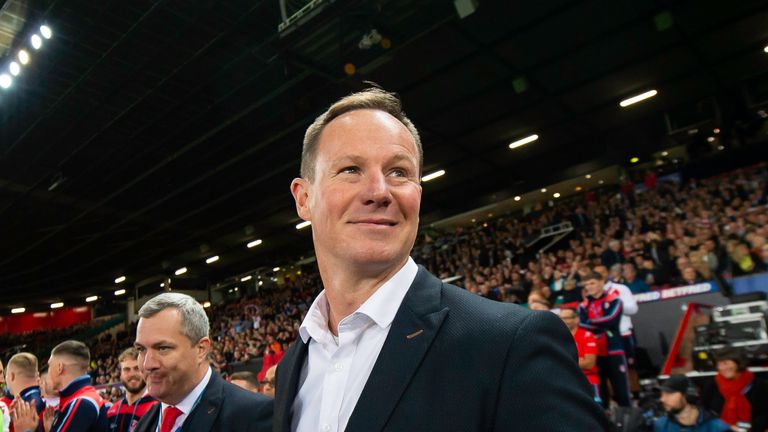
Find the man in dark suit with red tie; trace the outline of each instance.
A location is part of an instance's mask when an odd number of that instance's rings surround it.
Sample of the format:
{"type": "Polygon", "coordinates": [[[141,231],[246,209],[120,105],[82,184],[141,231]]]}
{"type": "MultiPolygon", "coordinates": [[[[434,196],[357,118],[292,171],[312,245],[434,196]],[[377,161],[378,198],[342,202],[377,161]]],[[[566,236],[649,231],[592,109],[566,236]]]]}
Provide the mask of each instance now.
{"type": "Polygon", "coordinates": [[[570,333],[556,315],[548,312],[533,312],[514,305],[491,301],[444,283],[413,262],[409,255],[417,235],[421,197],[422,152],[418,132],[403,112],[397,96],[379,89],[371,89],[343,98],[318,117],[305,134],[300,177],[290,184],[300,218],[311,222],[317,261],[324,288],[308,311],[296,342],[287,352],[277,369],[274,432],[483,431],[605,431],[607,420],[590,395],[588,383],[578,366],[576,349],[570,333]]]}
{"type": "Polygon", "coordinates": [[[140,309],[135,346],[139,353],[138,362],[147,382],[147,393],[160,401],[143,416],[135,430],[139,432],[193,432],[226,431],[267,432],[272,428],[272,400],[262,395],[248,392],[224,380],[210,368],[208,358],[211,342],[209,338],[209,321],[202,306],[190,296],[179,293],[163,293],[150,300],[140,309]]]}

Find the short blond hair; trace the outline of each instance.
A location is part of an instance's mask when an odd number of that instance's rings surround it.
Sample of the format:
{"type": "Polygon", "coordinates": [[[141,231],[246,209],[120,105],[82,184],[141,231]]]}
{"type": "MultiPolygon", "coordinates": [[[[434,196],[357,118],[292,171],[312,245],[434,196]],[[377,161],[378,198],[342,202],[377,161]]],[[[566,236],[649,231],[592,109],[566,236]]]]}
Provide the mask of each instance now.
{"type": "Polygon", "coordinates": [[[7,369],[13,368],[15,372],[28,378],[34,378],[38,372],[38,360],[36,356],[27,352],[22,352],[16,354],[10,358],[7,365],[7,369]]]}
{"type": "Polygon", "coordinates": [[[118,359],[118,363],[121,363],[127,359],[136,360],[138,359],[139,352],[133,347],[130,347],[126,349],[119,355],[118,359]]]}
{"type": "Polygon", "coordinates": [[[340,99],[334,103],[311,124],[306,131],[303,143],[300,176],[306,180],[313,181],[315,164],[317,153],[317,146],[321,133],[328,124],[338,117],[348,112],[365,109],[371,109],[385,112],[393,116],[405,126],[413,137],[418,155],[419,176],[423,162],[423,152],[419,134],[417,129],[403,111],[402,104],[397,94],[386,91],[380,88],[372,87],[356,93],[351,94],[340,99]]]}

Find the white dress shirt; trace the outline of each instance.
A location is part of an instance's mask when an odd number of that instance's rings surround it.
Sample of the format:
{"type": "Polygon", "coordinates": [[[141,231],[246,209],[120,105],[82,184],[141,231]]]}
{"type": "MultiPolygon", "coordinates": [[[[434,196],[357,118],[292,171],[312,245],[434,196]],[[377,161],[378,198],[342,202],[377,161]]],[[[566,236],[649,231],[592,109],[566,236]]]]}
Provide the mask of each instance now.
{"type": "Polygon", "coordinates": [[[336,336],[328,329],[329,307],[325,291],[321,292],[310,308],[299,330],[299,335],[304,343],[309,343],[308,354],[300,375],[299,388],[292,407],[292,419],[291,430],[295,432],[340,432],[344,431],[385,341],[395,316],[418,271],[418,265],[409,257],[405,265],[354,312],[340,321],[336,336]]]}
{"type": "MultiPolygon", "coordinates": [[[[212,370],[209,366],[208,369],[202,380],[198,384],[179,404],[174,406],[183,412],[176,420],[171,430],[175,431],[182,426],[185,420],[189,415],[198,401],[198,399],[205,389],[210,380],[212,374],[212,370]]],[[[161,409],[156,430],[159,431],[162,418],[162,414],[169,405],[163,402],[161,405],[161,409]]]]}
{"type": "Polygon", "coordinates": [[[610,281],[605,284],[606,291],[614,290],[618,291],[622,304],[622,316],[620,322],[620,331],[622,336],[630,336],[632,333],[633,325],[630,316],[636,314],[638,310],[638,305],[629,287],[623,284],[620,284],[610,281]]]}

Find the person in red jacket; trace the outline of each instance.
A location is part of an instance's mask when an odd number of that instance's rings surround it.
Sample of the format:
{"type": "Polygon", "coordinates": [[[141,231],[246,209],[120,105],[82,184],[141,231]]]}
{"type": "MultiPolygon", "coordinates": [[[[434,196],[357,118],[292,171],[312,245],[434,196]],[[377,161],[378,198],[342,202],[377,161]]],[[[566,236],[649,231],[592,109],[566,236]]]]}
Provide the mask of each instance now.
{"type": "Polygon", "coordinates": [[[573,335],[577,350],[579,367],[581,368],[593,390],[593,395],[596,402],[602,403],[599,390],[600,386],[600,379],[597,366],[597,344],[594,335],[590,332],[579,327],[579,313],[575,308],[560,308],[560,317],[573,335]]]}
{"type": "MultiPolygon", "coordinates": [[[[88,347],[82,342],[71,340],[60,343],[52,350],[48,365],[49,378],[54,388],[59,390],[60,398],[60,404],[49,432],[93,432],[106,430],[106,409],[105,402],[91,384],[91,377],[86,373],[90,362],[90,353],[88,347]]],[[[13,420],[17,431],[31,430],[37,427],[38,416],[32,417],[29,413],[30,405],[24,402],[14,409],[13,420]]]]}

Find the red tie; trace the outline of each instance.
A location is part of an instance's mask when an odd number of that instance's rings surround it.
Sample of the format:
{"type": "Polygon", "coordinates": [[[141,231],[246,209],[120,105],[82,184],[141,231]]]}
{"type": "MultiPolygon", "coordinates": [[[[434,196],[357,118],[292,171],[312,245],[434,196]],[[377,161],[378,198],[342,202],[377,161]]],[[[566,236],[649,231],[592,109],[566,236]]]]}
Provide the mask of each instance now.
{"type": "Polygon", "coordinates": [[[177,408],[173,406],[167,406],[163,411],[162,421],[161,425],[160,432],[171,432],[175,422],[178,417],[184,413],[177,408]]]}

